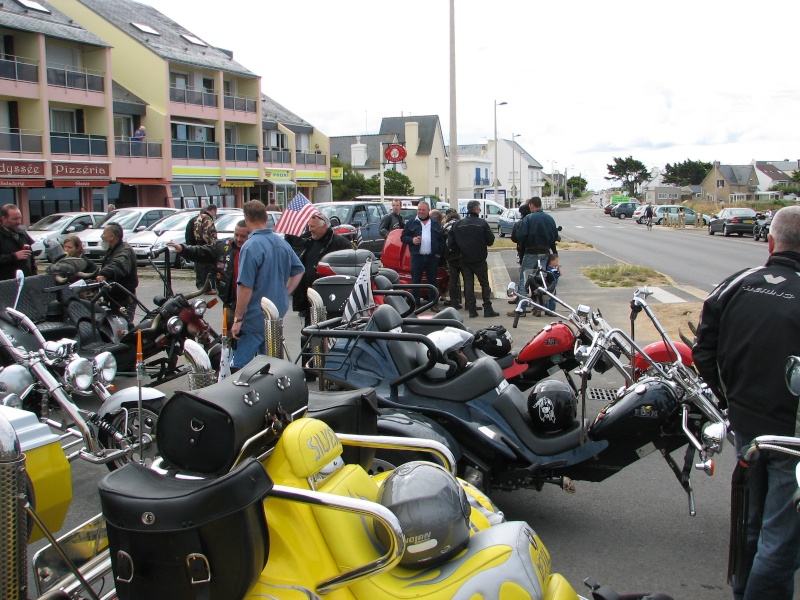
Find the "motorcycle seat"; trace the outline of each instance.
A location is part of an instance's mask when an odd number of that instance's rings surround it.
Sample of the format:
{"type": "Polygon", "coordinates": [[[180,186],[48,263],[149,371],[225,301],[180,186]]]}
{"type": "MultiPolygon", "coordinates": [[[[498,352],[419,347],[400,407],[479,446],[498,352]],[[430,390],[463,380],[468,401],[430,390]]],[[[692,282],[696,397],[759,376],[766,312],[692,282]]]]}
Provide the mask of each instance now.
{"type": "MultiPolygon", "coordinates": [[[[581,429],[579,420],[574,420],[571,426],[555,433],[543,435],[535,433],[532,428],[525,395],[520,393],[501,395],[495,399],[494,406],[506,422],[527,448],[537,455],[543,457],[557,455],[571,450],[579,446],[580,442],[581,429]]],[[[584,424],[584,431],[588,431],[590,423],[587,419],[584,424]]]]}
{"type": "Polygon", "coordinates": [[[46,340],[57,340],[65,338],[74,338],[77,333],[77,327],[70,323],[59,321],[40,321],[35,324],[46,340]]]}
{"type": "Polygon", "coordinates": [[[103,352],[111,352],[115,357],[119,357],[131,348],[126,344],[109,342],[97,341],[85,344],[82,344],[79,353],[82,357],[90,358],[94,357],[103,352]]]}

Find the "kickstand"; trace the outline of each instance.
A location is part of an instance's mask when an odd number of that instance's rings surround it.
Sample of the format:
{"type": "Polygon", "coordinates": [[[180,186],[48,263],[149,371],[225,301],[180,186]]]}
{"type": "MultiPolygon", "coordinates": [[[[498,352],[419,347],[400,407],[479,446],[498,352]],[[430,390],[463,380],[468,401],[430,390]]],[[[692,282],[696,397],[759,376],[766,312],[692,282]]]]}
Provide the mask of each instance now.
{"type": "Polygon", "coordinates": [[[684,459],[684,464],[681,470],[668,452],[662,449],[661,451],[664,458],[672,470],[679,482],[686,492],[688,497],[690,516],[696,516],[696,510],[692,486],[691,485],[691,470],[694,462],[695,448],[690,444],[688,444],[684,459]]]}

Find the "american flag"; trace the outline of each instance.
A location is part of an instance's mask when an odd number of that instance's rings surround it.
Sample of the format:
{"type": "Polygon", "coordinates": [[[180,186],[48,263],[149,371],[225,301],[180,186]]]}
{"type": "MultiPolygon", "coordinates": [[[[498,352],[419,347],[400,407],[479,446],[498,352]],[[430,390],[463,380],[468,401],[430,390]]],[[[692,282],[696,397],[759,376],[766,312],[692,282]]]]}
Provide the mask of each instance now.
{"type": "Polygon", "coordinates": [[[370,280],[371,266],[371,261],[368,260],[363,267],[357,278],[353,289],[345,304],[343,312],[343,318],[345,322],[351,321],[359,312],[372,306],[373,304],[373,298],[370,280]]]}
{"type": "Polygon", "coordinates": [[[289,235],[300,236],[303,232],[311,216],[318,212],[312,203],[299,191],[291,201],[284,212],[282,214],[274,228],[274,233],[282,233],[289,235]]]}

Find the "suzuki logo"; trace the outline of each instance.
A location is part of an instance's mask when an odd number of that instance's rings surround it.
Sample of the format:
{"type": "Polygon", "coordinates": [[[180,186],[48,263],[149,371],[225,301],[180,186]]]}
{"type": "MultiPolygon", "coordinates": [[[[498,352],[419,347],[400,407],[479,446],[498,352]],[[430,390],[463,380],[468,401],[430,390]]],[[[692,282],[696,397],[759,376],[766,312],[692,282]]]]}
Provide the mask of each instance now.
{"type": "Polygon", "coordinates": [[[783,282],[786,281],[786,277],[780,276],[776,277],[768,274],[764,276],[764,278],[767,283],[775,285],[783,282]]]}

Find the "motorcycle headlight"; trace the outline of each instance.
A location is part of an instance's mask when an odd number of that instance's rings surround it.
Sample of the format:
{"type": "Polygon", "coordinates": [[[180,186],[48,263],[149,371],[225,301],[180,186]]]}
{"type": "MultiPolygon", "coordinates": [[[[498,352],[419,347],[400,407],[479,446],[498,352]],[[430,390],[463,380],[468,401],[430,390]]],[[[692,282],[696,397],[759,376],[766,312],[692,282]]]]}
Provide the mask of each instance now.
{"type": "Polygon", "coordinates": [[[172,316],[167,322],[167,329],[170,334],[177,334],[181,332],[184,326],[183,321],[177,316],[172,316]]]}
{"type": "Polygon", "coordinates": [[[88,359],[82,358],[77,358],[68,364],[65,370],[65,378],[68,384],[78,390],[84,391],[91,387],[94,376],[94,372],[92,364],[88,359]]]}
{"type": "Polygon", "coordinates": [[[99,379],[102,383],[107,384],[111,383],[115,377],[117,372],[117,362],[114,356],[109,352],[103,352],[93,359],[93,368],[99,379]]]}
{"type": "Polygon", "coordinates": [[[202,317],[207,309],[207,304],[205,300],[199,299],[194,301],[192,305],[195,315],[202,317]]]}
{"type": "Polygon", "coordinates": [[[49,359],[61,358],[61,359],[65,358],[74,352],[75,342],[72,340],[63,339],[58,341],[46,341],[44,347],[45,353],[49,359]]]}

